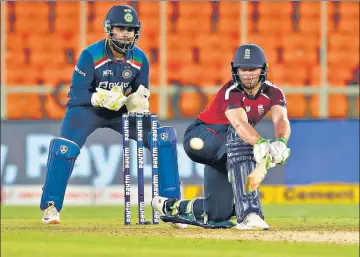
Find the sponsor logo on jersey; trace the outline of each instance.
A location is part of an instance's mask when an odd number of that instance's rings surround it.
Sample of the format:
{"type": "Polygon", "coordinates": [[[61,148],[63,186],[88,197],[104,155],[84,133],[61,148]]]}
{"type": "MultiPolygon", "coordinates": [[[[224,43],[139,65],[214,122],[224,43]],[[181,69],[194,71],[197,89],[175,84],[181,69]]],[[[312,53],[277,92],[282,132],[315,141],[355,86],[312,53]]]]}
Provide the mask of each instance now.
{"type": "Polygon", "coordinates": [[[103,72],[103,76],[107,76],[111,75],[112,77],[113,73],[112,70],[104,70],[103,72]]]}
{"type": "Polygon", "coordinates": [[[110,90],[114,87],[120,87],[121,89],[122,90],[127,89],[129,86],[129,82],[117,82],[101,81],[103,82],[99,82],[99,86],[97,87],[105,89],[110,90]]]}
{"type": "Polygon", "coordinates": [[[86,73],[80,70],[77,66],[76,64],[75,69],[75,71],[79,73],[81,75],[85,77],[86,75],[86,73]]]}

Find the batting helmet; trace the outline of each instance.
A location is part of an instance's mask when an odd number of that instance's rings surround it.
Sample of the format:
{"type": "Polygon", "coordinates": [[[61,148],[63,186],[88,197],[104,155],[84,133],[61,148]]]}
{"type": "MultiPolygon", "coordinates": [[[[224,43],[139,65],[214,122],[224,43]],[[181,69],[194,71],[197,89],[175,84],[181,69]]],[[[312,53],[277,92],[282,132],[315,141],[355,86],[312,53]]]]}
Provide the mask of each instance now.
{"type": "Polygon", "coordinates": [[[243,86],[237,70],[239,68],[250,68],[248,69],[261,68],[262,70],[258,82],[261,83],[265,81],[266,79],[268,68],[264,51],[261,47],[255,44],[244,44],[237,49],[235,53],[233,61],[231,63],[231,67],[233,79],[234,83],[236,83],[243,86]]]}

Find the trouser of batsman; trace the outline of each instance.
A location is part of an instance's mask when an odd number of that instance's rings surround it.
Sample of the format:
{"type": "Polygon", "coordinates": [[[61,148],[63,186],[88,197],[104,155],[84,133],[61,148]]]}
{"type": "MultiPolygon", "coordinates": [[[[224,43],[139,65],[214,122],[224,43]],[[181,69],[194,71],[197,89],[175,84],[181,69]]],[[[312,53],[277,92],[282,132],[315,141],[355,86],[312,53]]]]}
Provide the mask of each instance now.
{"type": "Polygon", "coordinates": [[[239,138],[230,125],[223,125],[207,124],[198,119],[186,130],[184,137],[184,148],[189,157],[194,161],[200,163],[205,164],[204,171],[204,197],[201,197],[189,200],[184,200],[157,198],[158,202],[154,201],[163,214],[170,214],[162,217],[165,222],[176,222],[199,226],[206,228],[229,228],[235,225],[227,220],[236,215],[238,223],[242,223],[245,217],[251,213],[257,213],[262,219],[264,216],[261,207],[258,189],[250,194],[246,194],[245,189],[245,179],[248,174],[255,168],[256,164],[253,154],[253,147],[239,138]],[[199,149],[192,149],[190,142],[191,138],[199,138],[205,142],[203,148],[199,149]],[[237,199],[238,205],[234,204],[234,199],[237,199]]]}

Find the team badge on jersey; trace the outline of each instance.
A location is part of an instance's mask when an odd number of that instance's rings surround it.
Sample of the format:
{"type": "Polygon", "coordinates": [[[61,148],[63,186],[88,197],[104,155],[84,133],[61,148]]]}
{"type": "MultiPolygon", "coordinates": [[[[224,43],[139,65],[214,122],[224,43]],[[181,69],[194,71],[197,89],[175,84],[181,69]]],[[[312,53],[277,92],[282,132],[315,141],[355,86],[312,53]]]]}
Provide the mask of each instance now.
{"type": "Polygon", "coordinates": [[[124,70],[122,73],[122,77],[125,79],[127,79],[131,77],[132,75],[132,74],[131,70],[124,70]]]}
{"type": "Polygon", "coordinates": [[[245,110],[246,112],[250,112],[251,108],[250,106],[245,106],[245,110]]]}
{"type": "Polygon", "coordinates": [[[262,104],[258,105],[258,113],[259,115],[263,115],[264,113],[264,108],[262,104]]]}

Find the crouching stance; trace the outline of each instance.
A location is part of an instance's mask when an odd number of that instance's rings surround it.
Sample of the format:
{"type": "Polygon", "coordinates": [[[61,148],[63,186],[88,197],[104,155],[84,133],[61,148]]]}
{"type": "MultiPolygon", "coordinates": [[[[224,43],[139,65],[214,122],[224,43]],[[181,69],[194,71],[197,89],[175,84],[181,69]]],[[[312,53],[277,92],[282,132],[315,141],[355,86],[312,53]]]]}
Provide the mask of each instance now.
{"type": "MultiPolygon", "coordinates": [[[[53,139],[50,144],[45,183],[41,199],[40,208],[43,212],[42,223],[47,224],[59,224],[66,188],[76,160],[89,135],[96,130],[102,128],[108,128],[122,134],[122,115],[129,112],[144,113],[143,125],[143,138],[144,146],[149,149],[151,130],[151,116],[144,114],[149,112],[149,100],[150,95],[149,82],[149,63],[145,54],[136,44],[139,39],[141,28],[137,12],[131,6],[123,5],[115,5],[109,11],[104,22],[104,28],[107,34],[106,38],[91,45],[84,49],[74,70],[70,89],[66,112],[60,131],[60,137],[53,139]]],[[[180,199],[180,187],[176,154],[176,134],[173,127],[162,127],[158,123],[158,158],[165,161],[159,162],[159,194],[164,197],[180,199]]],[[[129,117],[129,138],[137,140],[136,119],[129,117]]]]}
{"type": "Polygon", "coordinates": [[[290,127],[287,115],[285,97],[281,89],[265,79],[268,68],[263,50],[259,46],[252,44],[247,44],[239,47],[235,53],[234,59],[231,65],[233,80],[224,85],[207,108],[199,115],[197,120],[187,132],[184,143],[184,149],[188,149],[187,143],[191,138],[196,137],[203,139],[204,145],[202,149],[185,151],[193,161],[205,164],[204,175],[204,198],[197,198],[190,200],[184,200],[171,198],[155,197],[151,205],[163,215],[161,219],[166,222],[189,224],[206,228],[229,228],[234,227],[240,230],[255,229],[269,229],[269,225],[265,222],[258,189],[250,193],[245,190],[246,178],[259,162],[269,155],[271,160],[267,168],[280,164],[284,164],[290,155],[290,150],[287,146],[287,141],[290,136],[290,127]],[[259,135],[254,128],[270,109],[272,113],[272,119],[274,124],[276,141],[271,143],[259,135]],[[236,222],[228,221],[235,216],[236,222]]]}

